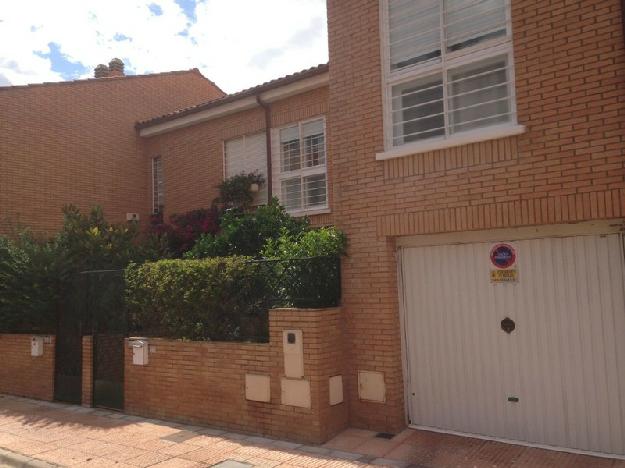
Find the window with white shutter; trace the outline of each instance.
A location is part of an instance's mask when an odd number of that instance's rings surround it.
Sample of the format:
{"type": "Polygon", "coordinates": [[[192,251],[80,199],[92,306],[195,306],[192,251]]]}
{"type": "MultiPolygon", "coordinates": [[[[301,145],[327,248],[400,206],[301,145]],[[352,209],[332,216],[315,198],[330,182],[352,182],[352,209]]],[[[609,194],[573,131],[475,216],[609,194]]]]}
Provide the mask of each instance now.
{"type": "MultiPolygon", "coordinates": [[[[267,181],[267,158],[266,137],[265,132],[236,138],[226,141],[224,145],[225,171],[225,177],[227,178],[244,173],[256,173],[261,174],[267,181]]],[[[268,196],[267,186],[266,182],[254,196],[254,205],[266,204],[268,196]]]]}
{"type": "Polygon", "coordinates": [[[327,192],[327,173],[325,135],[325,122],[323,118],[312,119],[274,130],[273,161],[273,179],[274,195],[280,199],[282,205],[292,214],[302,214],[328,209],[327,192]]]}
{"type": "Polygon", "coordinates": [[[152,158],[152,191],[153,195],[152,206],[152,214],[158,214],[163,213],[164,209],[164,183],[162,161],[161,156],[152,158]]]}
{"type": "Polygon", "coordinates": [[[385,146],[387,150],[410,143],[417,144],[427,141],[452,139],[467,132],[494,126],[516,126],[512,45],[510,26],[510,0],[382,0],[381,13],[385,87],[385,146]]]}

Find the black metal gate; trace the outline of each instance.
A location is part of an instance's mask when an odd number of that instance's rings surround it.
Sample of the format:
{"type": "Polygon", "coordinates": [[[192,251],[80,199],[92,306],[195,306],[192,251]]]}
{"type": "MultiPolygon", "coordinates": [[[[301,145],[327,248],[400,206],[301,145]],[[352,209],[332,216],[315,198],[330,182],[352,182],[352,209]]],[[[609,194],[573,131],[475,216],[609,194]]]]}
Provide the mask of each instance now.
{"type": "Polygon", "coordinates": [[[93,406],[122,410],[124,406],[124,340],[127,335],[127,322],[126,309],[124,303],[124,279],[122,270],[110,270],[106,271],[93,271],[81,273],[87,278],[87,287],[86,309],[91,319],[91,331],[93,338],[93,406]]]}
{"type": "Polygon", "coordinates": [[[76,404],[80,404],[82,396],[82,338],[84,323],[80,307],[74,302],[73,297],[62,305],[59,313],[56,336],[54,398],[59,401],[76,404]]]}

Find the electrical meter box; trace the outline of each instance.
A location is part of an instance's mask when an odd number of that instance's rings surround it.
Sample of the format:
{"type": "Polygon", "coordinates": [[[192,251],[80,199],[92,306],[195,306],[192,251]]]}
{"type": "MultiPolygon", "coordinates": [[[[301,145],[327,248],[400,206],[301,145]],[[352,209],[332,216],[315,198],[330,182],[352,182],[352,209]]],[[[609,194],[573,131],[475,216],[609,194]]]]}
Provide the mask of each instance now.
{"type": "Polygon", "coordinates": [[[301,330],[284,330],[283,335],[284,372],[287,378],[304,378],[303,339],[303,334],[301,330]]]}
{"type": "Polygon", "coordinates": [[[147,340],[143,339],[136,339],[130,341],[130,345],[132,349],[133,365],[144,366],[148,364],[149,358],[149,346],[147,340]]]}
{"type": "Polygon", "coordinates": [[[40,336],[33,336],[31,339],[31,356],[36,356],[34,357],[42,356],[43,354],[44,337],[40,336]]]}

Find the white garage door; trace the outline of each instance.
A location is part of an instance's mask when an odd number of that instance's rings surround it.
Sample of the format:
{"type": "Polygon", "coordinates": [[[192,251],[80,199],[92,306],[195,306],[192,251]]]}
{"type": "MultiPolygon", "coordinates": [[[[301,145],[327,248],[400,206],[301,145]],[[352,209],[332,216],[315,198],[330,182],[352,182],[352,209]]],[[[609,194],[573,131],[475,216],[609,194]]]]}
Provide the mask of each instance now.
{"type": "Polygon", "coordinates": [[[625,454],[625,318],[623,238],[618,234],[524,240],[507,243],[516,251],[517,282],[497,283],[491,281],[491,270],[496,270],[489,256],[494,243],[483,243],[401,248],[401,262],[409,416],[412,425],[610,454],[625,454]],[[502,321],[507,318],[514,322],[515,329],[509,334],[502,329],[502,321]]]}

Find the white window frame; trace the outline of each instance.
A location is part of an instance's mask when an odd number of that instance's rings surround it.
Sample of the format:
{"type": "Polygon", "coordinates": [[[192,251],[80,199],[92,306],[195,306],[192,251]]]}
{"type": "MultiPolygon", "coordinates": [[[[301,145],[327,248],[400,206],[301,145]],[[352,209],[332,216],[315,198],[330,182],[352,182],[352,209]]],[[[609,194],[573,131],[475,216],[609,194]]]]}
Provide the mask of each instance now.
{"type": "MultiPolygon", "coordinates": [[[[282,182],[285,180],[298,177],[302,180],[308,176],[321,174],[325,174],[325,179],[326,201],[324,205],[320,205],[309,208],[305,208],[294,210],[287,210],[288,213],[294,216],[300,216],[327,213],[329,212],[328,172],[327,135],[326,121],[325,116],[317,116],[308,119],[288,124],[275,129],[274,133],[276,140],[277,153],[275,158],[273,164],[278,164],[277,171],[277,176],[274,181],[274,195],[275,193],[284,205],[286,201],[282,199],[282,182]],[[282,130],[297,126],[300,140],[300,153],[303,148],[302,133],[302,129],[305,124],[322,120],[324,139],[324,149],[325,161],[323,165],[308,167],[304,167],[303,155],[301,153],[302,164],[300,169],[291,171],[282,171],[282,152],[280,136],[282,130]]],[[[302,204],[305,199],[304,184],[300,183],[302,204]]]]}
{"type": "Polygon", "coordinates": [[[500,0],[506,2],[506,35],[488,40],[471,47],[447,53],[443,20],[445,14],[443,5],[441,9],[441,57],[393,71],[391,70],[390,57],[390,26],[388,14],[390,0],[380,0],[380,36],[382,67],[383,122],[384,130],[384,152],[376,154],[376,159],[382,160],[405,156],[523,133],[526,128],[517,122],[516,93],[510,0],[500,0]],[[509,80],[510,110],[510,122],[449,134],[449,113],[447,96],[448,76],[449,71],[460,67],[498,56],[507,56],[509,80]],[[445,123],[445,136],[438,136],[393,146],[393,123],[392,94],[394,86],[432,76],[441,74],[444,93],[443,99],[445,123]]]}
{"type": "Polygon", "coordinates": [[[162,156],[158,155],[151,158],[152,190],[152,215],[161,214],[164,210],[164,189],[165,191],[164,182],[164,176],[163,161],[162,156]],[[156,169],[155,167],[157,159],[159,161],[163,187],[162,188],[162,197],[159,197],[156,176],[156,169]]]}

